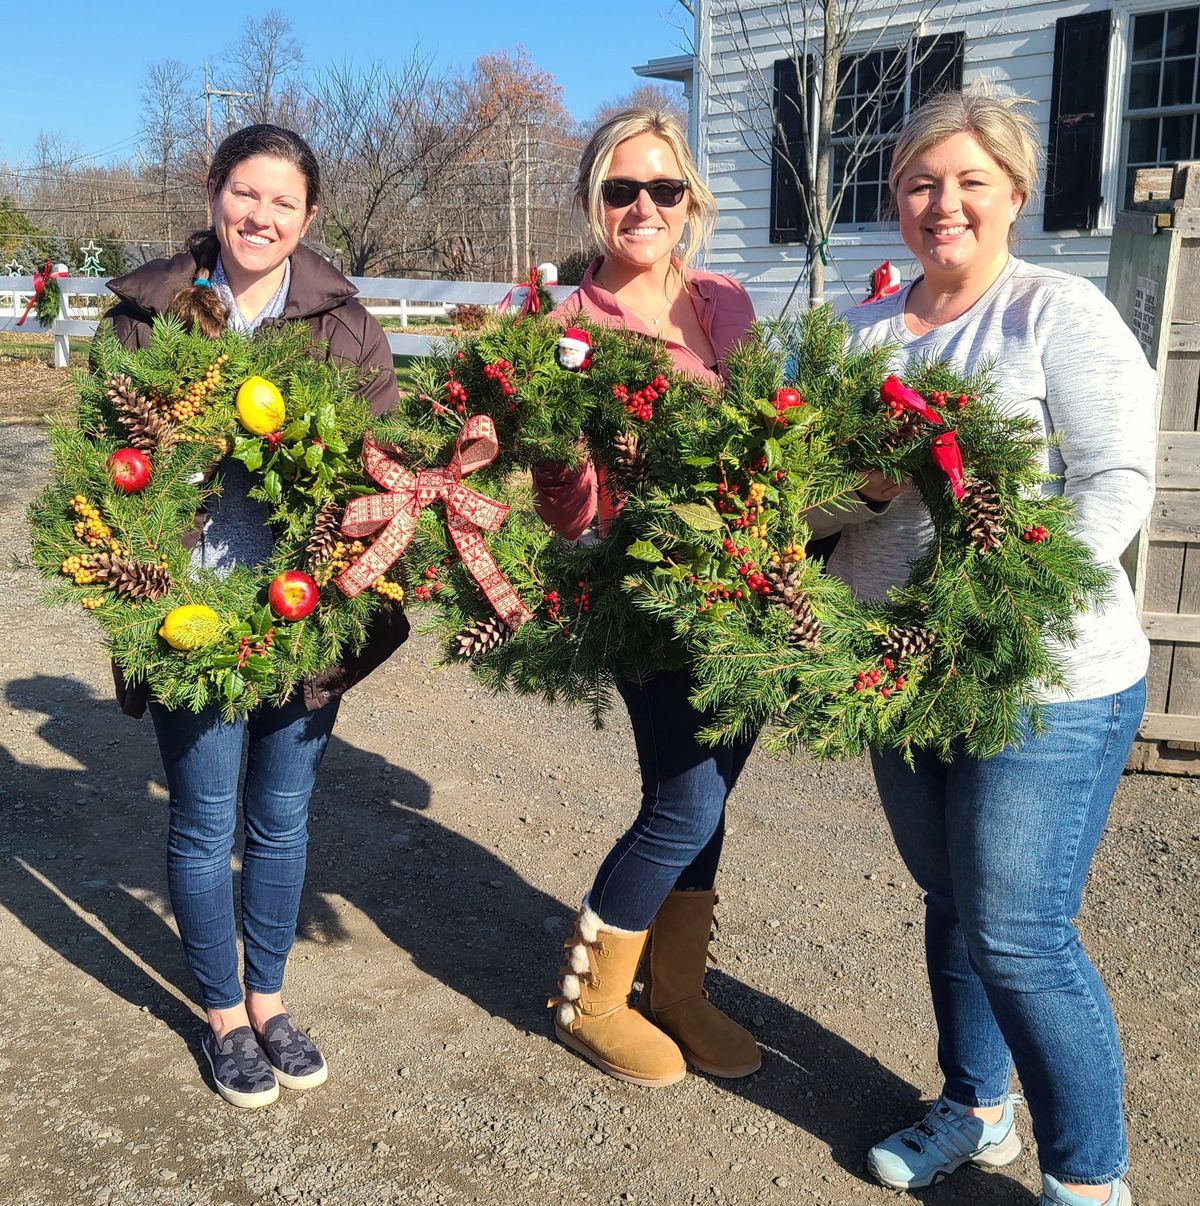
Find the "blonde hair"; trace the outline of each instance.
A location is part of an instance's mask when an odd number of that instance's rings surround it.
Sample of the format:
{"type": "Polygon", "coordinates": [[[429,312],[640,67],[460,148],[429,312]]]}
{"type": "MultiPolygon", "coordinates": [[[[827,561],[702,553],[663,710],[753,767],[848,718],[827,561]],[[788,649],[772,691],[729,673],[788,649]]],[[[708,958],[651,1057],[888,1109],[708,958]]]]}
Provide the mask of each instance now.
{"type": "Polygon", "coordinates": [[[901,129],[894,147],[888,178],[889,188],[895,198],[900,179],[913,160],[931,148],[960,133],[969,134],[1006,173],[1020,199],[1019,216],[1038,190],[1039,139],[1036,125],[1019,107],[1031,103],[1022,97],[997,97],[981,92],[946,92],[935,95],[912,112],[901,129]]]}
{"type": "Polygon", "coordinates": [[[685,136],[677,120],[665,110],[651,107],[639,107],[617,113],[595,131],[582,152],[574,197],[581,209],[593,237],[599,247],[611,250],[600,215],[603,209],[601,186],[608,173],[617,147],[626,140],[648,132],[670,145],[688,184],[685,194],[688,232],[685,246],[679,257],[685,269],[698,252],[707,246],[716,220],[717,208],[714,196],[701,180],[685,136]]]}

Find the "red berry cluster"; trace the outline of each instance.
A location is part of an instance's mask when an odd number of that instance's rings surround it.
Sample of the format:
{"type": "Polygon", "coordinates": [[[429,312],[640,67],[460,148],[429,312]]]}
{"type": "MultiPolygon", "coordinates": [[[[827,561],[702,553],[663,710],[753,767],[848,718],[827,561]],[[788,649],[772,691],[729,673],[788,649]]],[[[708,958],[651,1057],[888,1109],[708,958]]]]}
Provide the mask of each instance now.
{"type": "MultiPolygon", "coordinates": [[[[942,408],[952,405],[956,406],[958,410],[963,410],[970,403],[978,400],[978,395],[961,393],[955,397],[945,390],[933,390],[929,398],[931,406],[942,408]]],[[[893,416],[897,413],[893,407],[893,416]]]]}
{"type": "Polygon", "coordinates": [[[512,364],[502,359],[484,365],[482,371],[485,376],[496,381],[503,395],[507,397],[514,395],[516,391],[508,376],[512,369],[512,364]]]}
{"type": "Polygon", "coordinates": [[[745,546],[738,546],[727,536],[723,542],[723,548],[733,561],[736,569],[750,591],[764,596],[771,592],[770,582],[757,570],[756,563],[747,557],[748,551],[745,546]]]}
{"type": "Polygon", "coordinates": [[[268,652],[273,643],[274,628],[270,628],[260,641],[254,642],[250,636],[243,636],[240,641],[236,657],[238,670],[243,668],[251,656],[263,656],[268,652]]]}
{"type": "Polygon", "coordinates": [[[429,588],[422,586],[417,586],[414,591],[414,596],[418,601],[427,602],[432,598],[432,593],[429,588]]]}
{"type": "MultiPolygon", "coordinates": [[[[700,602],[698,610],[702,612],[709,610],[718,600],[740,600],[745,598],[745,592],[739,588],[730,589],[718,583],[709,583],[701,588],[705,596],[700,602]]],[[[689,576],[687,580],[690,584],[699,585],[699,580],[695,574],[689,576]]]]}
{"type": "Polygon", "coordinates": [[[553,590],[543,594],[543,600],[547,607],[547,611],[548,617],[552,620],[558,620],[561,615],[561,610],[560,597],[557,591],[553,590]]]}
{"type": "Polygon", "coordinates": [[[1037,544],[1047,540],[1049,533],[1045,527],[1039,525],[1028,528],[1022,535],[1022,539],[1029,543],[1037,544]]]}
{"type": "Polygon", "coordinates": [[[586,613],[590,611],[591,603],[585,580],[580,580],[576,583],[579,589],[579,594],[575,596],[573,601],[579,608],[581,612],[586,613]]]}
{"type": "Polygon", "coordinates": [[[905,676],[896,673],[896,665],[891,657],[883,657],[881,667],[875,667],[868,671],[859,671],[854,684],[854,690],[858,692],[879,687],[879,694],[884,698],[889,698],[895,690],[903,690],[906,685],[905,676]],[[892,678],[891,685],[880,685],[883,680],[885,672],[892,678]]]}
{"type": "Polygon", "coordinates": [[[613,387],[613,397],[622,403],[627,414],[644,422],[653,418],[653,403],[669,389],[669,381],[661,373],[649,385],[631,392],[626,385],[618,384],[613,387]]]}
{"type": "Polygon", "coordinates": [[[423,577],[431,585],[427,586],[422,585],[415,588],[414,594],[417,599],[423,601],[428,601],[434,593],[440,592],[443,584],[438,579],[439,569],[437,565],[430,564],[423,572],[423,577]]]}
{"type": "MultiPolygon", "coordinates": [[[[448,374],[449,379],[445,387],[445,393],[447,401],[453,404],[457,413],[466,414],[466,403],[468,399],[468,393],[461,383],[455,379],[455,375],[452,369],[448,374]]],[[[435,402],[434,407],[435,412],[442,413],[444,408],[440,408],[435,402]]]]}

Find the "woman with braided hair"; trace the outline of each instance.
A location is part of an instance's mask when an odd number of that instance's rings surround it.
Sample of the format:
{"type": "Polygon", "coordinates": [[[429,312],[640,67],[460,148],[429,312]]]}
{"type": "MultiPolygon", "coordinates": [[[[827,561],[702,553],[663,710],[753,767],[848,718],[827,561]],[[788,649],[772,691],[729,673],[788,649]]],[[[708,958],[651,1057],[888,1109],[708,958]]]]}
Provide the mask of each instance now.
{"type": "MultiPolygon", "coordinates": [[[[227,723],[216,705],[199,713],[164,708],[140,685],[116,681],[122,710],[134,716],[151,713],[169,787],[168,886],[187,960],[197,979],[209,1022],[201,1043],[220,1095],[234,1105],[253,1109],[276,1100],[280,1083],[293,1089],[312,1088],[326,1080],[327,1064],[309,1038],[293,1024],[281,997],[285,966],[294,938],[306,863],[308,803],[343,693],[389,656],[409,634],[404,613],[397,607],[382,610],[361,651],[309,682],[282,706],[262,705],[243,720],[227,723]],[[243,742],[249,738],[243,798],[245,841],[241,879],[245,990],[238,959],[231,870],[243,742]]],[[[129,349],[147,346],[154,318],[171,314],[212,339],[231,329],[246,333],[296,320],[309,324],[315,353],[364,369],[363,395],[377,415],[397,403],[398,394],[390,349],[378,322],[354,299],[355,289],[334,267],[299,243],[317,213],[321,183],[318,163],[304,140],[290,130],[264,123],[233,133],[217,148],[206,179],[212,226],[192,237],[185,252],[148,263],[108,285],[120,302],[109,312],[117,337],[129,349]]],[[[220,573],[267,558],[273,545],[268,510],[248,495],[249,477],[240,463],[228,457],[220,465],[223,490],[197,522],[193,564],[220,573]]]]}

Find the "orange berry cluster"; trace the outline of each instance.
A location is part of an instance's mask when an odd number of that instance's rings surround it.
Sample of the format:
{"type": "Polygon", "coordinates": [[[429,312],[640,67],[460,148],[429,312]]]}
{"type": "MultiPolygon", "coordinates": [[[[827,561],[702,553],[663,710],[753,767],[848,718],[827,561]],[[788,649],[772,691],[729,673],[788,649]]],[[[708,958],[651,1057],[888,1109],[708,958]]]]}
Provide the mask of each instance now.
{"type": "Polygon", "coordinates": [[[156,403],[168,413],[177,422],[186,422],[194,417],[202,410],[208,396],[218,388],[222,381],[222,367],[228,359],[228,354],[221,354],[206,371],[203,377],[191,384],[180,397],[173,400],[156,399],[156,403]]]}
{"type": "Polygon", "coordinates": [[[403,601],[405,593],[403,587],[399,583],[393,582],[381,576],[372,584],[372,589],[385,598],[397,603],[403,601]]]}
{"type": "Polygon", "coordinates": [[[112,531],[100,517],[100,513],[97,507],[81,494],[76,494],[72,500],[72,507],[81,518],[72,526],[76,537],[92,548],[100,548],[110,544],[112,537],[112,531]]]}
{"type": "Polygon", "coordinates": [[[339,540],[335,545],[329,560],[317,569],[313,576],[318,585],[323,587],[335,576],[348,569],[353,562],[366,551],[366,546],[360,541],[356,540],[349,545],[339,540]]]}
{"type": "Polygon", "coordinates": [[[782,553],[772,551],[770,559],[773,565],[778,566],[784,563],[794,564],[804,560],[806,556],[806,547],[791,540],[785,547],[782,553]]]}
{"type": "Polygon", "coordinates": [[[93,610],[98,609],[102,605],[104,601],[103,597],[93,597],[86,597],[80,601],[84,609],[89,610],[93,610]]]}

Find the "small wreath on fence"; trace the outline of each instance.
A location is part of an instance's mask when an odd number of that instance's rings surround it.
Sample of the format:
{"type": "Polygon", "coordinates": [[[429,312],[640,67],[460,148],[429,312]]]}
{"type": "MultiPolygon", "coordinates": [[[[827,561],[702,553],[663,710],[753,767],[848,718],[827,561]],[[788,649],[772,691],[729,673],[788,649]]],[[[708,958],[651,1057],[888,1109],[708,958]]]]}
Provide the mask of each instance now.
{"type": "Polygon", "coordinates": [[[609,704],[613,681],[687,663],[693,667],[697,705],[711,711],[713,742],[767,727],[769,745],[832,757],[855,756],[869,746],[949,750],[956,738],[984,757],[1016,739],[1023,711],[1037,715],[1036,684],[1059,681],[1050,642],[1069,639],[1074,614],[1103,595],[1108,578],[1070,531],[1070,504],[1040,492],[1042,435],[1031,420],[1003,415],[985,373],[965,380],[944,362],[915,365],[903,383],[888,371],[892,348],[857,349],[829,308],[759,326],[731,356],[728,385],[719,391],[675,373],[661,343],[584,322],[566,333],[545,318],[503,319],[476,336],[454,338],[421,366],[418,387],[381,431],[415,463],[445,463],[460,424],[486,414],[498,430],[501,453],[487,469],[488,491],[514,508],[490,542],[492,557],[523,609],[500,614],[467,573],[440,518],[422,514],[409,546],[416,601],[434,606],[432,623],[450,660],[466,659],[489,686],[589,705],[598,723],[609,704]],[[862,602],[806,554],[810,510],[845,505],[870,468],[911,483],[931,513],[933,536],[905,584],[884,601],[862,602]],[[525,477],[510,472],[545,460],[577,464],[586,447],[619,511],[602,540],[573,546],[555,537],[534,513],[525,477]]]}
{"type": "Polygon", "coordinates": [[[366,548],[338,531],[345,504],[372,489],[362,469],[360,450],[370,416],[367,406],[353,391],[354,373],[313,357],[309,328],[299,322],[249,341],[233,333],[214,341],[184,331],[175,319],[156,320],[146,349],[124,350],[109,327],[102,327],[92,347],[93,373],[79,375],[79,410],[51,424],[54,478],[31,508],[33,561],[52,582],[50,599],[91,611],[105,633],[111,655],[129,682],[146,682],[163,705],[196,709],[220,702],[231,718],[266,700],[284,700],[300,681],[336,665],[345,653],[363,643],[373,611],[403,597],[403,583],[396,574],[378,574],[365,591],[348,598],[334,582],[366,548]],[[228,455],[244,463],[253,483],[248,493],[268,507],[275,545],[265,561],[224,572],[196,567],[187,540],[206,501],[221,491],[222,461],[228,455]]]}

